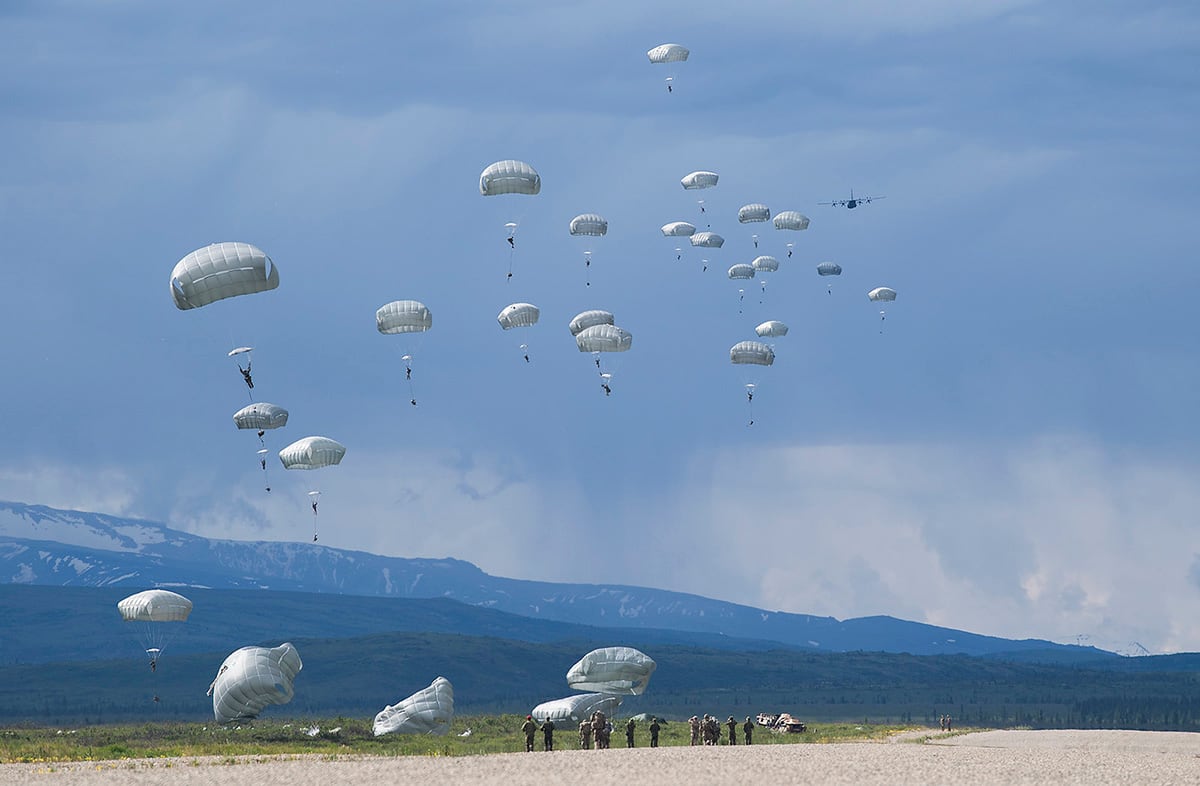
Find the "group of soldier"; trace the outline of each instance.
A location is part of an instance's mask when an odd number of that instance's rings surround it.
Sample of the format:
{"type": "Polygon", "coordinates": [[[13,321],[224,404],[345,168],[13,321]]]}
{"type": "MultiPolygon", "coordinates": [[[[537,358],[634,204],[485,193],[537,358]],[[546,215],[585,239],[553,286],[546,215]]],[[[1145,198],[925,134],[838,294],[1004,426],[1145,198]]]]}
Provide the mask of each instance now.
{"type": "MultiPolygon", "coordinates": [[[[690,737],[690,745],[719,745],[722,734],[722,724],[716,717],[705,714],[702,719],[694,715],[689,719],[690,737]]],[[[728,745],[736,745],[738,724],[732,714],[724,724],[728,731],[728,745]]],[[[745,745],[751,745],[754,725],[751,719],[748,715],[742,727],[745,745]]]]}
{"type": "Polygon", "coordinates": [[[947,714],[940,716],[941,730],[947,732],[952,731],[952,719],[950,715],[947,714]]]}
{"type": "MultiPolygon", "coordinates": [[[[589,717],[584,719],[578,727],[580,749],[588,750],[592,748],[594,739],[596,749],[606,749],[610,747],[611,736],[614,728],[611,720],[602,711],[596,711],[589,717]]],[[[527,715],[521,729],[524,734],[526,752],[534,752],[535,734],[540,728],[531,715],[527,715]]],[[[543,735],[543,751],[550,751],[554,749],[553,735],[556,728],[552,720],[548,719],[540,726],[543,735]]],[[[661,727],[656,717],[652,717],[648,727],[650,747],[658,747],[658,740],[661,727]]],[[[631,717],[625,725],[627,748],[635,747],[636,721],[631,717]]]]}

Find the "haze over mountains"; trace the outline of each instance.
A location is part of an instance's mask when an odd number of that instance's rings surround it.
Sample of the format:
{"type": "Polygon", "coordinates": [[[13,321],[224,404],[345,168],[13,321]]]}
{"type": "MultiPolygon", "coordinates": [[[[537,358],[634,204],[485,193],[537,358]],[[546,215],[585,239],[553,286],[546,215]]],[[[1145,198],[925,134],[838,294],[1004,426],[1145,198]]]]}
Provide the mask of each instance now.
{"type": "Polygon", "coordinates": [[[534,619],[610,628],[661,629],[782,643],[789,646],[828,651],[868,650],[928,654],[985,654],[1061,648],[1065,646],[1042,640],[1013,641],[881,616],[846,620],[769,611],[686,594],[643,587],[548,583],[491,576],[469,563],[453,559],[406,559],[328,548],[318,544],[212,540],[146,521],[11,502],[0,502],[0,573],[1,583],[138,589],[153,586],[222,589],[250,589],[398,598],[444,598],[534,619]]]}

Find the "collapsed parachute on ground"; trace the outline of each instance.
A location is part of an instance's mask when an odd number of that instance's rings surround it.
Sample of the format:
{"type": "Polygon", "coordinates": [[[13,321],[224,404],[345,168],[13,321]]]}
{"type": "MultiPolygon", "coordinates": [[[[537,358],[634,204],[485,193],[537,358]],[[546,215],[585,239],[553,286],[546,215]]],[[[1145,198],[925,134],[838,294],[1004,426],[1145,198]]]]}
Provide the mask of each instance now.
{"type": "Polygon", "coordinates": [[[877,301],[888,302],[896,300],[897,294],[895,290],[888,287],[878,287],[869,291],[868,296],[871,301],[877,301]]]}
{"type": "Polygon", "coordinates": [[[779,268],[779,262],[775,257],[764,255],[756,257],[750,264],[753,270],[760,272],[776,272],[779,268]]]}
{"type": "Polygon", "coordinates": [[[690,236],[690,241],[691,245],[696,247],[721,248],[724,243],[724,238],[716,233],[708,231],[697,232],[690,236]]]}
{"type": "Polygon", "coordinates": [[[627,351],[631,348],[632,336],[629,332],[617,326],[609,324],[597,324],[582,330],[575,336],[579,352],[622,352],[627,351]]]}
{"type": "Polygon", "coordinates": [[[422,303],[414,300],[400,300],[386,304],[378,309],[376,314],[377,330],[382,334],[397,334],[428,331],[431,327],[432,323],[431,311],[422,303]]]}
{"type": "Polygon", "coordinates": [[[238,242],[221,242],[191,252],[176,264],[170,278],[171,294],[176,307],[181,310],[195,309],[223,299],[273,290],[279,286],[279,273],[272,261],[262,250],[250,244],[238,242]]]}
{"type": "Polygon", "coordinates": [[[577,215],[569,223],[569,234],[573,236],[605,236],[608,229],[608,221],[600,215],[593,213],[577,215]]]}
{"type": "Polygon", "coordinates": [[[598,710],[608,717],[614,717],[623,700],[621,696],[598,693],[582,693],[542,703],[535,707],[529,714],[540,724],[551,720],[558,726],[565,723],[578,724],[598,710]]]}
{"type": "Polygon", "coordinates": [[[296,441],[279,451],[279,457],[284,467],[290,470],[312,470],[339,464],[346,452],[345,446],[335,440],[321,436],[309,436],[296,441]]]}
{"type": "Polygon", "coordinates": [[[686,61],[690,53],[689,49],[681,45],[673,43],[665,43],[648,50],[647,55],[650,62],[654,64],[686,61]]]}
{"type": "Polygon", "coordinates": [[[751,264],[740,263],[732,266],[728,269],[727,274],[730,279],[754,279],[755,271],[751,264]]]}
{"type": "Polygon", "coordinates": [[[840,276],[842,272],[842,268],[839,264],[831,262],[821,262],[816,269],[820,276],[840,276]]]}
{"type": "Polygon", "coordinates": [[[736,365],[752,365],[769,366],[773,364],[775,358],[774,351],[766,344],[756,341],[742,341],[732,346],[730,350],[730,361],[736,365]]]}
{"type": "Polygon", "coordinates": [[[251,646],[238,649],[225,659],[209,689],[213,699],[214,716],[219,724],[255,718],[268,704],[286,704],[294,697],[293,680],[303,665],[297,650],[291,643],[285,643],[273,648],[251,646]]]}
{"type": "Polygon", "coordinates": [[[694,190],[710,188],[716,186],[720,176],[714,172],[699,170],[701,171],[695,171],[681,178],[681,185],[686,190],[694,190]]]}
{"type": "Polygon", "coordinates": [[[683,221],[675,221],[662,226],[661,231],[664,236],[684,236],[689,237],[695,234],[697,229],[693,224],[683,221]]]}
{"type": "Polygon", "coordinates": [[[810,221],[807,217],[796,211],[784,211],[777,214],[773,220],[775,229],[780,230],[790,230],[797,231],[806,230],[809,226],[810,221]]]}
{"type": "Polygon", "coordinates": [[[770,320],[762,323],[755,328],[756,334],[760,337],[777,337],[786,336],[789,330],[787,325],[781,321],[775,320],[770,320]]]}
{"type": "Polygon", "coordinates": [[[583,331],[589,328],[600,325],[614,325],[614,317],[612,313],[604,310],[586,310],[576,315],[570,322],[568,327],[573,336],[577,336],[583,331]]]}
{"type": "Polygon", "coordinates": [[[770,210],[766,205],[759,203],[751,203],[741,207],[738,212],[738,219],[740,223],[764,222],[770,219],[770,210]]]}
{"type": "Polygon", "coordinates": [[[506,194],[516,194],[535,195],[540,192],[541,184],[540,175],[526,162],[511,159],[496,162],[485,168],[480,175],[479,188],[481,195],[488,196],[506,194]]]}
{"type": "Polygon", "coordinates": [[[259,402],[247,406],[234,413],[233,419],[237,428],[245,430],[268,430],[280,428],[286,426],[289,415],[287,410],[277,405],[264,402],[259,402]]]}
{"type": "Polygon", "coordinates": [[[540,316],[540,308],[528,303],[514,303],[504,308],[497,317],[497,321],[504,330],[535,325],[538,321],[540,316]]]}
{"type": "Polygon", "coordinates": [[[439,676],[430,686],[415,693],[394,705],[387,706],[375,716],[373,727],[374,736],[381,736],[389,733],[443,735],[449,732],[453,718],[454,710],[453,687],[447,679],[439,676]]]}
{"type": "Polygon", "coordinates": [[[596,649],[588,653],[569,669],[566,675],[568,686],[576,690],[591,691],[616,695],[639,695],[644,692],[656,667],[655,661],[640,651],[630,647],[616,646],[596,649]]]}

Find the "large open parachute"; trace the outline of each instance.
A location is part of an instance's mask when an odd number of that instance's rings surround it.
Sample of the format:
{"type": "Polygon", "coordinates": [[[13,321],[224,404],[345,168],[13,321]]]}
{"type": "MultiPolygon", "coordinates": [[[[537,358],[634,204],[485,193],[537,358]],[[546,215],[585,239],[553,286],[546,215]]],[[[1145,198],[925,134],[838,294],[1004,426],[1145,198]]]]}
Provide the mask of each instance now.
{"type": "Polygon", "coordinates": [[[287,704],[294,696],[293,680],[303,666],[300,656],[292,643],[284,643],[274,648],[251,646],[236,650],[225,659],[209,689],[213,699],[214,716],[219,724],[256,718],[268,704],[287,704]]]}
{"type": "Polygon", "coordinates": [[[774,272],[778,271],[780,263],[775,257],[767,255],[762,255],[757,257],[750,263],[753,270],[757,272],[774,272]]]}
{"type": "Polygon", "coordinates": [[[581,312],[574,317],[570,322],[568,326],[570,331],[573,336],[577,336],[583,331],[591,327],[599,325],[614,325],[614,315],[610,312],[602,310],[594,309],[581,312]]]}
{"type": "Polygon", "coordinates": [[[160,589],[153,589],[131,595],[118,602],[117,607],[122,619],[136,628],[139,642],[149,658],[152,669],[157,670],[157,662],[163,651],[178,629],[176,623],[185,622],[193,608],[192,601],[177,593],[160,589]]]}
{"type": "Polygon", "coordinates": [[[719,176],[717,173],[709,171],[699,170],[690,173],[681,178],[681,185],[686,190],[693,190],[704,189],[714,187],[718,184],[719,176]]]}
{"type": "Polygon", "coordinates": [[[640,651],[630,647],[615,646],[601,648],[591,651],[569,669],[566,676],[568,684],[572,689],[618,695],[639,695],[644,692],[656,667],[654,660],[640,651]]]}
{"type": "Polygon", "coordinates": [[[678,236],[684,236],[689,237],[695,234],[697,230],[696,226],[688,222],[682,221],[675,221],[662,225],[661,230],[662,234],[667,237],[678,236]]]}
{"type": "Polygon", "coordinates": [[[797,231],[806,230],[809,226],[810,222],[808,218],[802,214],[796,211],[784,211],[779,213],[774,217],[773,222],[775,229],[780,230],[790,230],[797,231]]]}
{"type": "Polygon", "coordinates": [[[868,296],[871,301],[891,302],[896,300],[897,294],[894,289],[887,287],[878,287],[869,291],[868,296]]]}
{"type": "Polygon", "coordinates": [[[775,358],[774,351],[766,344],[756,341],[742,341],[732,346],[730,350],[730,361],[736,365],[749,365],[769,366],[773,364],[775,358]]]}
{"type": "MultiPolygon", "coordinates": [[[[816,269],[819,276],[826,277],[840,276],[842,272],[842,267],[836,263],[828,261],[818,264],[816,269]]],[[[827,293],[832,294],[832,280],[827,286],[827,293]]]]}
{"type": "Polygon", "coordinates": [[[789,330],[787,325],[781,321],[775,320],[768,320],[758,325],[755,329],[756,334],[760,337],[779,337],[786,336],[789,330]]]}
{"type": "Polygon", "coordinates": [[[771,218],[770,209],[765,204],[757,203],[751,203],[741,207],[738,212],[738,219],[740,223],[744,223],[765,222],[771,218]]]}
{"type": "MultiPolygon", "coordinates": [[[[540,309],[532,304],[523,302],[511,304],[503,309],[496,318],[503,330],[507,331],[516,328],[530,327],[536,324],[540,317],[540,309]]],[[[521,343],[520,348],[526,363],[530,362],[528,343],[521,343]]]]}
{"type": "Polygon", "coordinates": [[[690,244],[695,247],[716,248],[721,248],[724,243],[724,238],[718,234],[710,231],[697,232],[690,236],[690,244]]]}
{"type": "Polygon", "coordinates": [[[625,352],[631,348],[632,336],[629,332],[617,326],[610,324],[597,324],[582,330],[575,335],[579,352],[625,352]]]}
{"type": "Polygon", "coordinates": [[[648,50],[647,55],[651,64],[657,64],[677,62],[683,62],[687,60],[690,53],[689,49],[679,44],[673,43],[665,43],[648,50]]]}
{"type": "Polygon", "coordinates": [[[540,176],[534,168],[523,161],[509,159],[496,162],[486,167],[480,175],[479,188],[481,195],[488,196],[507,194],[515,194],[536,195],[540,193],[541,183],[540,176]]]}
{"type": "Polygon", "coordinates": [[[375,716],[373,730],[375,737],[390,733],[444,735],[449,732],[453,718],[454,710],[453,687],[447,678],[439,676],[430,685],[394,705],[387,706],[375,716]]]}
{"type": "Polygon", "coordinates": [[[578,694],[545,702],[534,707],[529,715],[540,724],[551,720],[557,725],[569,723],[575,725],[590,717],[597,711],[603,712],[608,717],[614,717],[623,700],[622,696],[591,692],[578,694]]]}
{"type": "Polygon", "coordinates": [[[756,271],[752,265],[743,263],[739,263],[730,267],[727,272],[728,278],[733,279],[753,279],[756,271]]]}
{"type": "Polygon", "coordinates": [[[279,451],[280,461],[287,470],[313,470],[339,464],[346,452],[345,446],[335,440],[321,436],[309,436],[296,441],[279,451]]]}
{"type": "Polygon", "coordinates": [[[289,415],[288,411],[280,406],[265,402],[257,402],[242,408],[232,415],[237,429],[258,431],[276,429],[286,426],[289,415]]]}
{"type": "Polygon", "coordinates": [[[376,315],[377,330],[382,334],[396,334],[428,331],[431,327],[432,323],[431,311],[422,303],[415,300],[401,300],[388,303],[378,309],[376,315]]]}
{"type": "Polygon", "coordinates": [[[569,234],[573,236],[605,236],[608,229],[608,220],[598,214],[592,213],[576,215],[569,223],[569,234]]]}
{"type": "Polygon", "coordinates": [[[279,273],[272,261],[262,250],[250,244],[238,242],[220,242],[191,252],[176,264],[170,277],[170,289],[175,306],[181,310],[195,309],[223,299],[273,290],[279,286],[279,273]]]}

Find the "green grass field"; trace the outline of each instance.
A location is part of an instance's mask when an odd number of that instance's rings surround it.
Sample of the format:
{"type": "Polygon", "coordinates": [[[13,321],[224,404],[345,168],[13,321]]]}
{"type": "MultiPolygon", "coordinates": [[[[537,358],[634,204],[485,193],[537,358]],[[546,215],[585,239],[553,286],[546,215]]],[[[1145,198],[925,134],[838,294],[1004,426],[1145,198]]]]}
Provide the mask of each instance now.
{"type": "MultiPolygon", "coordinates": [[[[212,723],[155,723],[132,725],[104,725],[73,728],[11,727],[0,729],[0,763],[78,761],[173,757],[315,754],[333,757],[341,755],[420,756],[463,756],[524,750],[520,715],[477,715],[455,717],[451,734],[443,737],[400,735],[373,736],[370,720],[335,718],[318,721],[275,719],[223,726],[212,723]],[[470,728],[470,736],[457,736],[470,728]]],[[[837,723],[811,724],[804,734],[775,734],[760,726],[754,734],[754,744],[805,744],[880,740],[912,726],[837,723]]],[[[689,745],[688,723],[675,721],[664,725],[660,734],[660,747],[689,745]]],[[[559,730],[555,735],[556,749],[578,748],[578,736],[575,730],[559,730]]],[[[635,738],[637,747],[646,747],[650,742],[646,723],[639,723],[635,738]]],[[[622,720],[613,735],[613,747],[625,747],[624,724],[622,720]]],[[[542,738],[539,732],[536,746],[540,752],[542,738]]]]}

